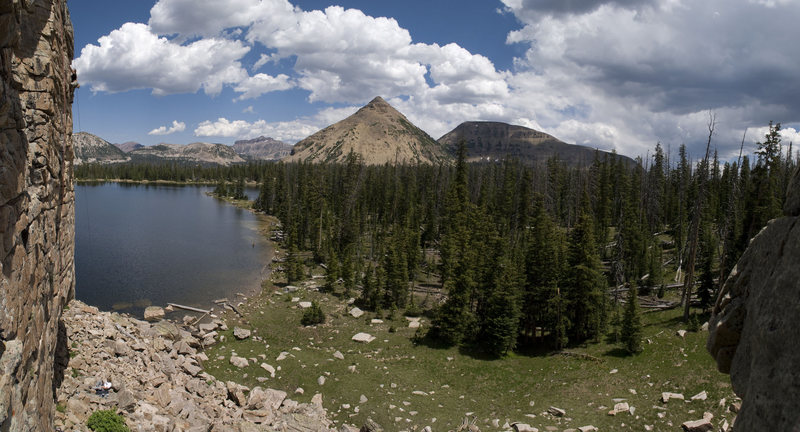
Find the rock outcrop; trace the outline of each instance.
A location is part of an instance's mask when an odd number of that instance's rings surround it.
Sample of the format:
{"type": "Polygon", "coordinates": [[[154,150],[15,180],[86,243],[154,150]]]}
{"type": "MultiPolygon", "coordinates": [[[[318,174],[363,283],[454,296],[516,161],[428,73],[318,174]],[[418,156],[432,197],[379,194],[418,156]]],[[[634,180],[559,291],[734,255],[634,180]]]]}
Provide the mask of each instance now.
{"type": "Polygon", "coordinates": [[[72,301],[63,318],[70,343],[69,361],[66,376],[57,393],[59,407],[54,425],[65,430],[85,430],[84,425],[89,415],[96,410],[107,409],[121,412],[132,431],[330,431],[331,424],[321,404],[322,396],[318,394],[308,403],[302,404],[288,398],[285,391],[255,387],[251,389],[233,382],[221,382],[203,371],[203,363],[209,359],[202,351],[203,341],[199,328],[182,328],[168,321],[153,324],[115,313],[101,312],[78,301],[72,301]],[[96,390],[99,382],[110,383],[109,391],[96,390]]]}
{"type": "Polygon", "coordinates": [[[776,430],[794,431],[800,429],[800,347],[793,343],[800,332],[798,313],[800,309],[800,214],[800,171],[796,171],[784,207],[784,217],[773,220],[753,239],[726,281],[715,304],[709,327],[710,332],[707,347],[716,360],[719,370],[730,374],[734,391],[743,399],[741,409],[735,422],[733,431],[776,430]]]}
{"type": "Polygon", "coordinates": [[[74,192],[72,178],[72,118],[71,107],[76,78],[70,66],[73,55],[73,32],[65,0],[8,0],[0,2],[0,156],[0,356],[0,431],[52,431],[54,412],[54,389],[62,378],[63,363],[55,360],[66,348],[65,332],[60,322],[63,306],[74,296],[74,192]]]}

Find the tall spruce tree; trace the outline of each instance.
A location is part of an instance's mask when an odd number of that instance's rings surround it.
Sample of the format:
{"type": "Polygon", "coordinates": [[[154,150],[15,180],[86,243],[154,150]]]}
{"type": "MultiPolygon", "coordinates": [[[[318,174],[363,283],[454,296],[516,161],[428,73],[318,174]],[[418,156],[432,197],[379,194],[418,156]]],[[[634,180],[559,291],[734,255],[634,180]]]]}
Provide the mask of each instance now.
{"type": "Polygon", "coordinates": [[[565,288],[568,306],[570,326],[568,333],[571,341],[580,342],[599,337],[604,328],[606,320],[605,281],[600,271],[600,262],[594,237],[594,229],[591,217],[588,212],[588,194],[584,190],[584,198],[576,224],[570,234],[568,261],[570,269],[568,284],[565,288]]]}
{"type": "Polygon", "coordinates": [[[632,285],[629,290],[629,293],[622,321],[621,336],[621,340],[628,352],[632,354],[638,353],[642,351],[642,328],[638,302],[638,294],[636,286],[632,285]]]}

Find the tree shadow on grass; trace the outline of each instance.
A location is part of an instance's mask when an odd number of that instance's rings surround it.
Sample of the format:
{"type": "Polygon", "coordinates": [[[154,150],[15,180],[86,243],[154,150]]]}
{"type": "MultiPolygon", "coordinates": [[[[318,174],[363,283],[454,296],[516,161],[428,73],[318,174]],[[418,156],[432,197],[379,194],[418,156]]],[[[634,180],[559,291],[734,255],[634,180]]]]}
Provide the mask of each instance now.
{"type": "Polygon", "coordinates": [[[605,352],[603,355],[612,357],[623,358],[631,357],[632,355],[625,349],[617,347],[618,348],[612,348],[605,352]]]}

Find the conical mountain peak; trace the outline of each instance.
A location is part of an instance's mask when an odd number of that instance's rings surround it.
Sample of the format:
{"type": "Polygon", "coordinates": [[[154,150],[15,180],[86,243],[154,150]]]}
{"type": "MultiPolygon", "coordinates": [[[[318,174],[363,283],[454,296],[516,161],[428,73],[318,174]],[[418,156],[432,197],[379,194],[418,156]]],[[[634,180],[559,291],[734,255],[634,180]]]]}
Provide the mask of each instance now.
{"type": "Polygon", "coordinates": [[[402,163],[416,164],[421,163],[437,163],[449,159],[442,146],[426,133],[414,125],[403,115],[379,96],[378,96],[351,116],[320,131],[297,143],[289,156],[284,160],[314,162],[344,162],[351,152],[359,155],[365,164],[376,165],[402,163]]]}

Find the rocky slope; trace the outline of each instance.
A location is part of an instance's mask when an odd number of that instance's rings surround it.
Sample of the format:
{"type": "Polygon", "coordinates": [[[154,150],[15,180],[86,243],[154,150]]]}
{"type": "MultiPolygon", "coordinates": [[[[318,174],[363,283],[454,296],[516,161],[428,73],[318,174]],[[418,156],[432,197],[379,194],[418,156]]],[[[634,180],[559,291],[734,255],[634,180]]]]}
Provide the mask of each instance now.
{"type": "Polygon", "coordinates": [[[87,163],[116,163],[127,162],[131,159],[124,151],[95,135],[85,132],[78,132],[73,135],[74,149],[75,155],[74,164],[79,165],[87,163]]]}
{"type": "Polygon", "coordinates": [[[114,144],[116,147],[126,153],[128,153],[134,150],[136,150],[145,147],[141,144],[136,142],[130,141],[127,142],[119,144],[114,144]]]}
{"type": "MultiPolygon", "coordinates": [[[[596,150],[589,147],[566,143],[548,134],[525,127],[498,122],[488,122],[470,121],[461,124],[438,140],[451,154],[455,154],[459,141],[464,140],[466,144],[469,162],[483,162],[503,160],[507,156],[515,157],[525,164],[532,165],[543,163],[553,156],[570,166],[589,165],[594,159],[596,150]]],[[[616,156],[632,164],[633,160],[624,156],[616,156]]],[[[600,151],[601,156],[609,153],[600,151]]]]}
{"type": "Polygon", "coordinates": [[[246,159],[259,160],[279,160],[289,155],[293,146],[269,137],[260,136],[256,138],[247,140],[237,140],[232,147],[236,153],[246,159]]]}
{"type": "Polygon", "coordinates": [[[800,350],[795,343],[800,330],[797,313],[800,309],[800,172],[796,171],[789,189],[784,208],[785,216],[771,221],[751,242],[723,286],[712,312],[707,347],[716,360],[719,370],[730,374],[734,391],[743,398],[741,409],[734,425],[734,431],[754,431],[767,430],[800,431],[800,414],[797,409],[800,403],[800,350]]]}
{"type": "Polygon", "coordinates": [[[380,97],[377,97],[349,117],[322,130],[302,140],[295,145],[290,156],[283,160],[289,161],[324,162],[344,162],[351,151],[361,156],[366,165],[379,165],[387,163],[434,164],[449,160],[449,157],[438,143],[426,133],[414,125],[404,116],[380,97]]]}
{"type": "Polygon", "coordinates": [[[74,194],[72,164],[73,152],[71,103],[77,82],[70,65],[73,55],[73,30],[65,0],[0,1],[0,133],[0,431],[52,431],[54,412],[54,383],[58,383],[64,369],[56,360],[56,353],[67,344],[60,321],[62,309],[74,294],[74,194]]]}
{"type": "Polygon", "coordinates": [[[86,420],[92,412],[102,409],[114,410],[122,414],[132,431],[297,431],[320,432],[332,430],[322,405],[322,394],[315,395],[311,403],[300,404],[288,398],[284,391],[255,387],[251,389],[231,382],[221,382],[203,371],[203,362],[208,360],[201,347],[215,341],[216,330],[226,326],[218,320],[195,327],[184,328],[168,321],[152,324],[123,315],[101,311],[74,300],[62,316],[70,342],[70,358],[64,379],[57,391],[58,410],[54,426],[74,431],[87,431],[86,420]],[[109,381],[112,387],[106,396],[97,393],[95,388],[100,381],[109,381]]]}
{"type": "Polygon", "coordinates": [[[236,153],[231,146],[219,144],[197,142],[185,145],[171,144],[161,144],[153,146],[147,146],[132,151],[127,154],[132,157],[135,162],[157,162],[170,161],[188,163],[212,164],[227,165],[245,162],[245,160],[236,153]]]}

